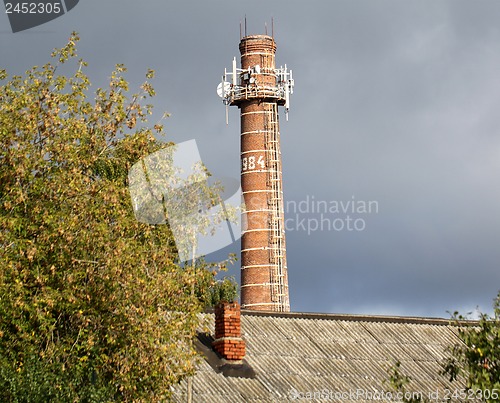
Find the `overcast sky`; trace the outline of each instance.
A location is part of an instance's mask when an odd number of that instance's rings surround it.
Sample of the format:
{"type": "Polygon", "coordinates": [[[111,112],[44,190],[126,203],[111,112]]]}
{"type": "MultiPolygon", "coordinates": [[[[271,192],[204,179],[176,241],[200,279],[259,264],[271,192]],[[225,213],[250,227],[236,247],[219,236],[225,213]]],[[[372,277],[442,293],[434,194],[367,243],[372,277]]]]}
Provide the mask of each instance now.
{"type": "MultiPolygon", "coordinates": [[[[448,317],[447,311],[489,310],[500,285],[500,1],[441,0],[245,1],[83,0],[68,14],[33,29],[12,34],[6,14],[0,14],[0,67],[18,75],[32,66],[47,63],[52,48],[63,46],[72,30],[80,32],[79,56],[90,62],[87,72],[95,88],[105,85],[116,62],[126,64],[132,89],[140,85],[148,68],[156,69],[156,119],[166,110],[172,115],[165,123],[169,139],[178,142],[196,139],[203,160],[216,177],[239,178],[239,110],[233,106],[229,112],[229,126],[225,124],[224,106],[215,93],[222,73],[239,51],[240,21],[247,17],[247,34],[263,34],[274,16],[274,33],[277,44],[277,63],[293,68],[295,84],[288,123],[281,114],[281,135],[285,200],[287,204],[287,253],[292,311],[431,316],[448,317]],[[373,202],[371,211],[315,212],[313,200],[330,206],[373,202]]],[[[217,255],[240,251],[237,243],[217,255]]],[[[229,273],[239,276],[237,267],[229,273]]]]}

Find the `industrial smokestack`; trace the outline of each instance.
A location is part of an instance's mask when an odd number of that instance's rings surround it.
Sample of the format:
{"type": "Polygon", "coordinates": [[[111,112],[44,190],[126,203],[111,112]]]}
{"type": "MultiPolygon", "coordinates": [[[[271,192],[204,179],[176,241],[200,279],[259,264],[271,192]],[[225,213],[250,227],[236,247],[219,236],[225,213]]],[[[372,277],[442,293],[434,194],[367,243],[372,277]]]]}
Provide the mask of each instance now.
{"type": "Polygon", "coordinates": [[[245,226],[241,242],[241,307],[245,309],[259,310],[290,311],[286,256],[280,139],[278,106],[283,105],[288,114],[289,96],[293,90],[293,81],[291,73],[287,68],[276,68],[275,61],[276,44],[273,37],[266,35],[250,35],[242,38],[239,47],[241,55],[241,69],[236,68],[234,63],[232,73],[225,73],[219,92],[226,105],[236,105],[240,108],[241,124],[241,182],[245,208],[242,218],[245,226]],[[232,84],[227,79],[227,75],[232,75],[232,84]]]}

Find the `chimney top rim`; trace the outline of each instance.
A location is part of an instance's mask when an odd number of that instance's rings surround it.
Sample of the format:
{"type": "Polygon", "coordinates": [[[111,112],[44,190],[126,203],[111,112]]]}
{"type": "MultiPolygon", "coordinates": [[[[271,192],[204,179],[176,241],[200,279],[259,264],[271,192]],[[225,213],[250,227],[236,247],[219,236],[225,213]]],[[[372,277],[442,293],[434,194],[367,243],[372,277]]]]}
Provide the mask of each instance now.
{"type": "Polygon", "coordinates": [[[248,35],[241,38],[241,42],[248,40],[270,40],[274,42],[274,37],[269,35],[263,34],[254,34],[252,35],[248,35]]]}

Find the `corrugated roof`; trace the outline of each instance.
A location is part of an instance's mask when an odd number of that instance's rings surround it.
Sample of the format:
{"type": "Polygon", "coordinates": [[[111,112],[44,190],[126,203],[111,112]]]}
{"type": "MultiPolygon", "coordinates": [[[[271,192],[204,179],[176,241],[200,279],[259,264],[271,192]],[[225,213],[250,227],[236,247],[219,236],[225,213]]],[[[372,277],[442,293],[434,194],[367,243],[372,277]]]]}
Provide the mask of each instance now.
{"type": "MultiPolygon", "coordinates": [[[[267,313],[243,310],[241,315],[243,337],[246,341],[246,361],[257,374],[253,379],[229,377],[215,371],[206,361],[202,361],[193,380],[193,402],[277,402],[294,400],[300,401],[299,397],[309,397],[308,392],[317,398],[304,399],[304,401],[314,401],[373,402],[377,396],[370,394],[390,391],[389,386],[383,381],[388,379],[388,369],[397,361],[401,361],[401,371],[412,379],[407,390],[423,393],[426,397],[431,392],[439,391],[439,396],[443,396],[445,387],[453,390],[463,388],[463,383],[450,384],[446,378],[439,374],[442,369],[441,363],[447,356],[449,346],[460,342],[456,328],[444,319],[290,313],[267,313]]],[[[174,388],[174,402],[187,402],[187,384],[185,380],[174,388]]],[[[207,313],[208,328],[213,335],[214,318],[212,313],[207,313]]]]}

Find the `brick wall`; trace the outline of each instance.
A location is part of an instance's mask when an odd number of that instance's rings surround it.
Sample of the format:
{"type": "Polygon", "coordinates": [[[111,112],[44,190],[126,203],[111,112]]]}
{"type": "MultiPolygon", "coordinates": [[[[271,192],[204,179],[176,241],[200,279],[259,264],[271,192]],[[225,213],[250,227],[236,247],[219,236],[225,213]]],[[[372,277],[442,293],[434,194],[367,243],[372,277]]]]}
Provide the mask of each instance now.
{"type": "Polygon", "coordinates": [[[224,302],[215,307],[215,339],[212,344],[215,350],[224,358],[231,361],[238,361],[243,359],[245,355],[245,343],[241,336],[240,309],[240,305],[236,302],[224,302]]]}
{"type": "MultiPolygon", "coordinates": [[[[241,183],[245,209],[242,219],[246,226],[241,239],[241,304],[244,309],[272,311],[289,311],[287,270],[284,225],[283,217],[279,224],[283,231],[280,235],[281,240],[278,253],[277,240],[274,236],[273,227],[273,212],[278,209],[272,204],[276,197],[271,188],[272,184],[282,189],[281,155],[279,140],[279,128],[277,106],[283,104],[283,99],[270,98],[264,90],[255,91],[252,99],[239,99],[236,103],[241,111],[241,183]],[[277,266],[284,272],[282,276],[276,277],[277,266]],[[279,186],[271,176],[271,170],[279,179],[279,186]],[[273,260],[275,256],[280,256],[280,264],[273,260]],[[286,294],[284,298],[276,296],[278,288],[280,295],[286,294]]],[[[272,37],[265,35],[250,35],[240,41],[241,69],[251,69],[259,65],[259,72],[253,71],[252,76],[256,81],[252,84],[246,84],[248,89],[255,85],[261,88],[276,88],[275,61],[276,45],[272,37]]],[[[279,215],[284,216],[281,205],[279,215]]],[[[283,201],[282,191],[280,196],[283,201]]]]}

